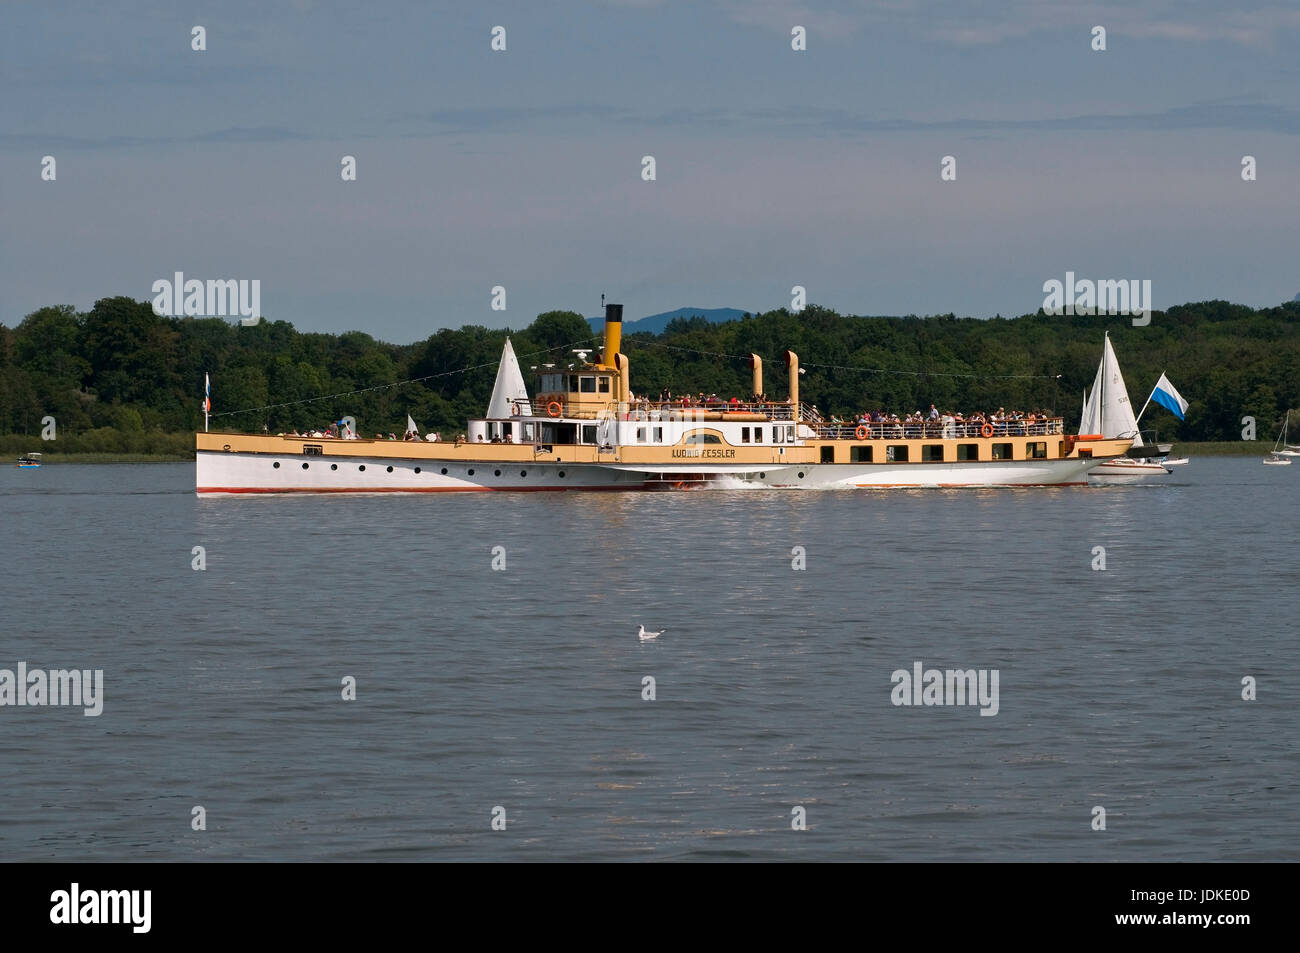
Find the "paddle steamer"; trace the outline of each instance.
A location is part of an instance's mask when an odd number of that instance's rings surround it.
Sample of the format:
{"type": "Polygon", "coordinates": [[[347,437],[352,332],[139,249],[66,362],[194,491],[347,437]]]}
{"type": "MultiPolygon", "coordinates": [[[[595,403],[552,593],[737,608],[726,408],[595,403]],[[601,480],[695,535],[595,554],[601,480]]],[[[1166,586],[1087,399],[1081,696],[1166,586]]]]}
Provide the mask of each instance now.
{"type": "MultiPolygon", "coordinates": [[[[465,440],[427,442],[205,432],[196,434],[196,492],[203,494],[323,492],[389,492],[691,489],[698,488],[765,488],[832,489],[900,487],[976,487],[1086,484],[1090,470],[1125,453],[1132,440],[1066,435],[1061,417],[974,425],[949,419],[915,424],[831,424],[799,399],[799,357],[788,350],[782,358],[790,381],[788,400],[697,405],[633,398],[629,359],[621,351],[622,305],[606,305],[603,350],[593,362],[581,358],[568,369],[541,367],[532,399],[508,340],[486,416],[469,420],[465,440]]],[[[764,394],[762,359],[750,355],[754,395],[764,394]]]]}

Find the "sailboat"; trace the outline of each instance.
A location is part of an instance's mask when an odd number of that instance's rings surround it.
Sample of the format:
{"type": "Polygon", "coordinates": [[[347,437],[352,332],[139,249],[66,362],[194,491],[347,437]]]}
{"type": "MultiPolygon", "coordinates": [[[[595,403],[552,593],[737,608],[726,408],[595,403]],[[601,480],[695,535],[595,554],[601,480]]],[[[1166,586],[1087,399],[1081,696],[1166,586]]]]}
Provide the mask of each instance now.
{"type": "Polygon", "coordinates": [[[1300,445],[1294,445],[1286,442],[1287,427],[1289,423],[1289,411],[1288,411],[1280,438],[1281,449],[1274,451],[1284,457],[1300,457],[1300,445]]]}
{"type": "Polygon", "coordinates": [[[1289,412],[1288,412],[1281,431],[1269,458],[1265,458],[1262,462],[1266,465],[1291,465],[1291,457],[1300,456],[1300,448],[1286,443],[1289,423],[1289,412]]]}
{"type": "Polygon", "coordinates": [[[1114,350],[1106,333],[1103,355],[1090,393],[1086,393],[1079,431],[1080,435],[1099,435],[1107,439],[1114,438],[1132,439],[1133,443],[1127,455],[1108,460],[1089,473],[1089,482],[1097,484],[1130,484],[1152,477],[1167,476],[1171,471],[1161,461],[1171,447],[1144,445],[1114,350]]]}

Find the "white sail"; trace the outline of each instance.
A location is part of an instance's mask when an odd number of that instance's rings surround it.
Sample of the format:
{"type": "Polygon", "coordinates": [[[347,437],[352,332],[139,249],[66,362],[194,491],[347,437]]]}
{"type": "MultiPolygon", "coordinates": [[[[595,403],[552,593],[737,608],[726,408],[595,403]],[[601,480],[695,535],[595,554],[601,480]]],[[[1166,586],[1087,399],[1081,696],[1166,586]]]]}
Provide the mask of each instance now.
{"type": "Polygon", "coordinates": [[[1134,446],[1143,446],[1136,421],[1114,350],[1106,334],[1104,352],[1095,378],[1093,388],[1086,401],[1080,427],[1080,433],[1100,433],[1105,439],[1132,438],[1134,446]]]}
{"type": "Polygon", "coordinates": [[[507,338],[504,347],[486,417],[491,418],[507,418],[515,415],[532,416],[531,406],[518,362],[509,338],[507,338]]]}
{"type": "Polygon", "coordinates": [[[1102,390],[1105,360],[1103,355],[1103,360],[1099,365],[1091,392],[1085,392],[1085,398],[1079,430],[1079,434],[1098,434],[1102,433],[1099,406],[1099,400],[1102,390]]]}

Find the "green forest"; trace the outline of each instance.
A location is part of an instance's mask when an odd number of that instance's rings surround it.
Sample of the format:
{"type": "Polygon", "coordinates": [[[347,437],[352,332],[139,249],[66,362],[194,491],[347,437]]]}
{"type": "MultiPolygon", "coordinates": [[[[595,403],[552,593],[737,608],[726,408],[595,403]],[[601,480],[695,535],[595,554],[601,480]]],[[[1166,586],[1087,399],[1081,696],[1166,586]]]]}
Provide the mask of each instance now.
{"type": "MultiPolygon", "coordinates": [[[[879,408],[901,414],[936,404],[941,410],[1049,409],[1077,425],[1084,388],[1092,383],[1108,330],[1135,407],[1140,409],[1162,370],[1191,404],[1183,423],[1153,403],[1141,426],[1158,428],[1161,439],[1192,441],[1240,440],[1243,416],[1257,419],[1259,440],[1272,440],[1287,409],[1300,408],[1300,301],[1261,310],[1212,300],[1153,312],[1149,326],[1133,327],[1128,317],[1027,315],[1016,318],[854,317],[812,305],[797,314],[781,309],[719,324],[700,318],[678,318],[662,334],[624,333],[622,351],[630,358],[633,390],[639,394],[701,392],[746,398],[752,387],[744,356],[753,351],[765,359],[765,389],[770,397],[785,397],[788,385],[781,355],[787,347],[798,353],[804,369],[800,397],[830,415],[879,408]]],[[[300,332],[283,320],[248,326],[222,319],[158,317],[148,303],[117,296],[100,300],[86,313],[65,305],[40,308],[12,328],[0,324],[0,434],[29,436],[22,449],[38,449],[43,417],[55,418],[58,449],[64,452],[160,453],[192,446],[192,431],[201,428],[204,373],[211,374],[212,430],[281,431],[321,425],[350,414],[363,435],[403,431],[409,413],[423,429],[455,434],[486,409],[504,339],[509,333],[528,381],[530,366],[574,361],[570,348],[600,344],[581,314],[568,311],[542,313],[525,328],[510,330],[471,326],[439,331],[417,344],[391,345],[360,331],[334,334],[300,332]]]]}

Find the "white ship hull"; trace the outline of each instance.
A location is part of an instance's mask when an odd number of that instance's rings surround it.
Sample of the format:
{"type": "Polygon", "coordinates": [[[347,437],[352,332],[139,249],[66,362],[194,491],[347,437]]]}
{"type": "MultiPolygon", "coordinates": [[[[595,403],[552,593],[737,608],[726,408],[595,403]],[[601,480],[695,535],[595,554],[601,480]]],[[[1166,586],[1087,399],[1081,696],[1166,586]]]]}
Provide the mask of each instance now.
{"type": "Polygon", "coordinates": [[[1086,485],[1089,471],[1101,461],[1080,459],[904,464],[814,464],[758,468],[703,464],[654,467],[610,463],[515,463],[419,459],[315,456],[212,452],[198,451],[196,462],[196,489],[199,494],[364,493],[584,490],[637,490],[713,488],[832,489],[903,487],[928,488],[1064,485],[1086,485]]]}

